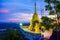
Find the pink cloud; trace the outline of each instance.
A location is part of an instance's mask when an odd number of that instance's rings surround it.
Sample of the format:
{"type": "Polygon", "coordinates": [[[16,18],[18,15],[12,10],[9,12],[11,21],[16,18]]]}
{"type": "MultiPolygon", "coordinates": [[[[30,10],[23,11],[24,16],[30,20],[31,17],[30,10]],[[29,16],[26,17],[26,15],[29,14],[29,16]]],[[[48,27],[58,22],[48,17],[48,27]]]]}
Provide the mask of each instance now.
{"type": "Polygon", "coordinates": [[[18,18],[8,18],[7,21],[18,21],[20,19],[18,18]]]}
{"type": "MultiPolygon", "coordinates": [[[[19,18],[19,22],[30,22],[32,18],[33,14],[31,13],[15,13],[11,15],[14,16],[18,18],[19,18]]],[[[40,18],[41,18],[40,14],[39,17],[40,18]]]]}
{"type": "Polygon", "coordinates": [[[11,15],[16,17],[19,18],[19,22],[30,22],[31,19],[33,14],[31,13],[15,13],[11,15]]]}
{"type": "Polygon", "coordinates": [[[10,11],[7,9],[0,9],[0,12],[7,13],[10,11]]]}

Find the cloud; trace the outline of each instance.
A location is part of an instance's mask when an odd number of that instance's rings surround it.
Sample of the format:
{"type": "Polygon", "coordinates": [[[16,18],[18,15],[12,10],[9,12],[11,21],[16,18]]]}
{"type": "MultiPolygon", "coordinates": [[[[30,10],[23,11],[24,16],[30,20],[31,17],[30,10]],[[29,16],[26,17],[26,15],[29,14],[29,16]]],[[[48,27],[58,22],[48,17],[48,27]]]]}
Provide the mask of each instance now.
{"type": "Polygon", "coordinates": [[[31,13],[15,13],[11,15],[14,16],[17,18],[19,18],[19,20],[17,21],[22,22],[30,22],[31,19],[33,14],[31,13]]]}
{"type": "MultiPolygon", "coordinates": [[[[6,22],[30,22],[32,18],[33,15],[33,13],[20,13],[19,11],[18,13],[11,13],[11,14],[9,14],[9,16],[7,16],[7,15],[5,16],[6,18],[3,21],[6,21],[6,22]],[[7,16],[7,17],[6,16],[7,16]]],[[[38,13],[39,18],[41,18],[41,15],[39,15],[39,13],[38,13]]],[[[0,20],[1,21],[1,20],[0,20]]]]}
{"type": "MultiPolygon", "coordinates": [[[[14,13],[10,15],[17,17],[15,18],[19,18],[19,20],[17,21],[22,22],[30,22],[32,18],[33,14],[34,13],[14,13]]],[[[41,17],[39,14],[39,19],[41,17]]]]}
{"type": "Polygon", "coordinates": [[[9,18],[6,20],[11,21],[18,21],[20,19],[18,18],[9,18]]]}
{"type": "Polygon", "coordinates": [[[10,11],[7,9],[0,9],[0,12],[4,13],[8,13],[10,11]]]}

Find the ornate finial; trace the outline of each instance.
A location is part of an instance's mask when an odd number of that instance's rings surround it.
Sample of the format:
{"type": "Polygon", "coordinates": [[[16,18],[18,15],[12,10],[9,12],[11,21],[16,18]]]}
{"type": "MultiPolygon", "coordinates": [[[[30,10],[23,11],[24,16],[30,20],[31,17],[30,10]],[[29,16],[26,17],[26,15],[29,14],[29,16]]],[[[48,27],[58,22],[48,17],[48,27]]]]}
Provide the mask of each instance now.
{"type": "Polygon", "coordinates": [[[36,13],[36,0],[35,0],[34,7],[34,13],[36,13]]]}

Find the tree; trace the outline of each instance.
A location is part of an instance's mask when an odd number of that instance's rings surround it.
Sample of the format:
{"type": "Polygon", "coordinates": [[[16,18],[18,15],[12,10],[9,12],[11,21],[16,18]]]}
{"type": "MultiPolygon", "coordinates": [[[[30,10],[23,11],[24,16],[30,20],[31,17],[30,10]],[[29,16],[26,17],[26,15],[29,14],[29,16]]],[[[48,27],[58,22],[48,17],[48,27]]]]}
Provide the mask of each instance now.
{"type": "MultiPolygon", "coordinates": [[[[46,10],[49,10],[50,12],[50,14],[58,14],[56,15],[60,14],[60,1],[58,0],[45,0],[46,3],[48,3],[48,5],[46,5],[46,10]]],[[[58,17],[58,16],[57,15],[57,17],[58,17]]]]}
{"type": "MultiPolygon", "coordinates": [[[[45,6],[47,11],[48,10],[49,10],[49,14],[52,15],[56,14],[57,16],[57,20],[56,25],[58,25],[60,23],[58,22],[59,18],[58,20],[60,13],[60,1],[58,0],[46,0],[44,1],[48,4],[45,6]]],[[[58,27],[60,26],[55,26],[58,27]]]]}
{"type": "Polygon", "coordinates": [[[59,33],[60,28],[59,30],[60,27],[59,22],[58,23],[60,12],[60,0],[45,0],[45,2],[49,5],[46,5],[46,10],[49,10],[49,14],[54,14],[52,15],[56,14],[57,16],[57,21],[55,25],[53,26],[56,27],[56,30],[57,34],[56,32],[57,38],[57,40],[59,40],[59,38],[58,38],[60,34],[59,33]]]}
{"type": "Polygon", "coordinates": [[[47,30],[49,30],[49,28],[52,28],[52,24],[53,20],[51,18],[45,17],[40,18],[42,19],[42,21],[41,25],[46,27],[47,30]]]}
{"type": "Polygon", "coordinates": [[[45,0],[46,3],[48,3],[48,5],[46,5],[46,10],[48,10],[53,13],[57,13],[56,14],[60,13],[60,1],[58,0],[45,0]]]}
{"type": "Polygon", "coordinates": [[[27,40],[27,38],[25,38],[23,34],[17,30],[16,30],[6,29],[8,30],[4,33],[4,37],[3,40],[27,40]]]}

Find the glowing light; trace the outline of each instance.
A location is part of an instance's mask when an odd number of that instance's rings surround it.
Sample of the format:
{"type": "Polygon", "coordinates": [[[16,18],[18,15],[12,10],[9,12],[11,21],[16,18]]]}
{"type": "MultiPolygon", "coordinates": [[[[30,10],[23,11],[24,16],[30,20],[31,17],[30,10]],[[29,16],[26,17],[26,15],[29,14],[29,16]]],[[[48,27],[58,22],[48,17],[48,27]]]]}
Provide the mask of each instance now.
{"type": "Polygon", "coordinates": [[[22,23],[20,23],[20,26],[22,26],[22,23]]]}

